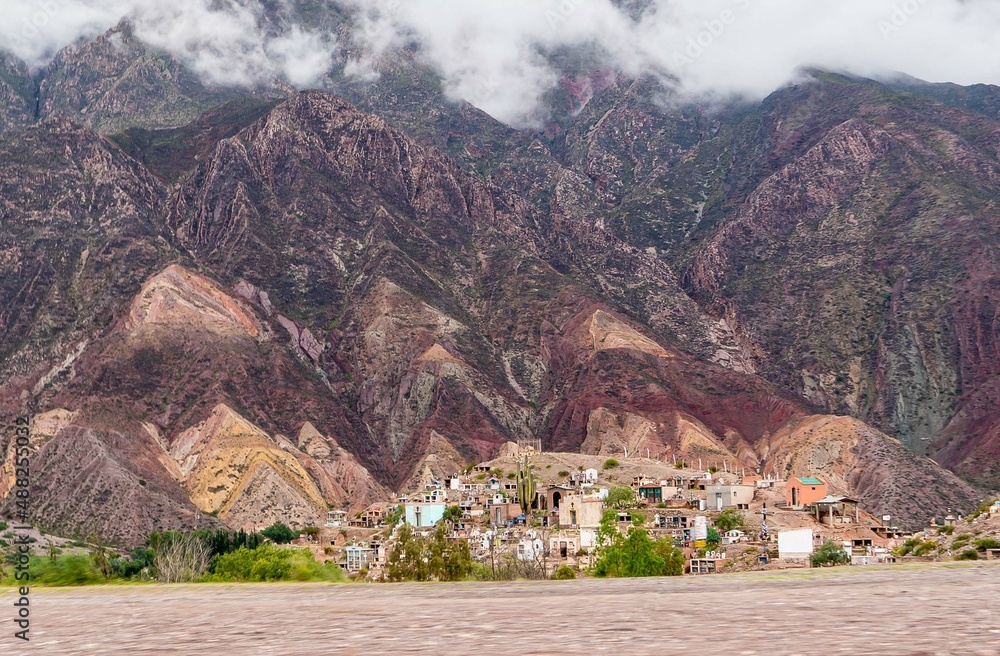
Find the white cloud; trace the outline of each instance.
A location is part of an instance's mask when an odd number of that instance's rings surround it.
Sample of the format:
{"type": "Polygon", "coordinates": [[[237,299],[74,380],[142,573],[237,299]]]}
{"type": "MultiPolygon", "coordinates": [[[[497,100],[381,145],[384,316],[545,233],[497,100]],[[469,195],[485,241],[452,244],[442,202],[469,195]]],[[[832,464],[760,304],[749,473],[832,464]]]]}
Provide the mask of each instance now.
{"type": "Polygon", "coordinates": [[[679,90],[691,94],[764,96],[794,78],[798,69],[809,66],[873,75],[901,72],[930,81],[1000,84],[1000,57],[996,56],[995,35],[1000,33],[1000,3],[993,0],[689,0],[656,1],[636,21],[628,17],[609,0],[366,0],[347,0],[365,17],[356,35],[376,51],[412,39],[421,44],[425,57],[441,71],[451,95],[466,99],[506,122],[525,122],[537,109],[537,99],[556,84],[556,72],[538,53],[561,47],[585,47],[601,52],[606,64],[631,73],[654,72],[677,77],[679,90]]]}
{"type": "Polygon", "coordinates": [[[0,45],[34,66],[41,66],[59,49],[74,42],[78,38],[91,38],[105,31],[127,16],[133,23],[136,36],[145,42],[168,51],[183,61],[210,83],[226,85],[254,85],[282,77],[295,86],[308,86],[321,77],[332,64],[336,43],[334,36],[315,33],[295,24],[277,33],[266,32],[257,2],[191,0],[77,0],[0,0],[4,14],[11,18],[0,26],[0,45]]]}
{"type": "MultiPolygon", "coordinates": [[[[559,74],[548,55],[563,48],[584,48],[603,65],[631,73],[652,72],[675,77],[682,93],[761,97],[792,79],[799,67],[810,66],[873,75],[901,72],[930,81],[1000,84],[1000,57],[996,56],[995,35],[1000,33],[1000,1],[985,0],[660,0],[634,20],[607,0],[339,0],[355,12],[354,36],[369,52],[347,62],[347,74],[363,82],[373,76],[372,57],[403,44],[417,43],[425,60],[439,70],[449,97],[468,100],[501,120],[521,125],[541,118],[540,98],[558,84],[559,74]]],[[[124,15],[132,16],[138,36],[179,56],[212,83],[255,84],[280,75],[296,86],[308,86],[321,76],[333,59],[336,39],[297,25],[265,33],[257,1],[225,0],[0,0],[5,20],[0,26],[0,45],[37,66],[78,37],[92,37],[115,24],[124,15]]]]}

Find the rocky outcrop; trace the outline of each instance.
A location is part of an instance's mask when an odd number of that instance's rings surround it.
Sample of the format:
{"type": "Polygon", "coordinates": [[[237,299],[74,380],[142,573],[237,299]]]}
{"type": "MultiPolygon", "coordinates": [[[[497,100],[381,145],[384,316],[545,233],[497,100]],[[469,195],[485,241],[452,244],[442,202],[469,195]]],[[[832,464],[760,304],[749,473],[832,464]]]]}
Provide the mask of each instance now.
{"type": "Polygon", "coordinates": [[[164,331],[172,334],[203,331],[218,337],[242,336],[257,339],[263,336],[263,329],[254,315],[212,281],[178,265],[171,265],[145,283],[130,307],[125,323],[125,328],[130,339],[155,338],[158,331],[164,331]]]}
{"type": "Polygon", "coordinates": [[[582,324],[586,332],[587,344],[594,352],[606,349],[629,349],[646,353],[657,357],[668,358],[672,356],[669,352],[654,341],[644,336],[617,318],[602,310],[598,310],[582,324]]]}
{"type": "Polygon", "coordinates": [[[298,326],[293,320],[289,319],[283,315],[279,314],[276,317],[278,322],[288,333],[292,341],[293,345],[299,349],[315,363],[318,363],[324,347],[318,342],[309,329],[298,326]]]}
{"type": "Polygon", "coordinates": [[[697,420],[677,414],[674,421],[655,421],[636,413],[626,412],[617,413],[602,407],[591,412],[588,420],[586,437],[580,447],[580,453],[596,455],[623,455],[637,457],[652,457],[665,461],[682,461],[693,462],[702,457],[705,461],[705,468],[711,463],[729,462],[733,464],[741,462],[747,464],[746,460],[729,451],[725,444],[697,420]]]}
{"type": "Polygon", "coordinates": [[[307,422],[302,426],[295,443],[309,458],[303,460],[303,465],[316,482],[325,500],[329,506],[355,511],[360,510],[375,502],[383,501],[391,496],[391,492],[375,479],[366,467],[362,465],[355,456],[339,445],[335,439],[322,435],[311,423],[307,422]]]}
{"type": "Polygon", "coordinates": [[[18,129],[30,124],[34,121],[34,104],[36,88],[25,63],[6,52],[0,52],[0,133],[18,129]]]}
{"type": "Polygon", "coordinates": [[[172,443],[170,454],[177,461],[192,502],[204,512],[216,515],[224,522],[239,525],[251,518],[264,522],[261,528],[279,520],[282,508],[287,509],[287,521],[305,524],[316,524],[325,510],[326,504],[316,484],[292,452],[281,448],[268,434],[242,417],[225,405],[218,405],[205,421],[181,433],[172,443]]]}
{"type": "Polygon", "coordinates": [[[155,50],[137,39],[129,22],[125,20],[98,38],[77,47],[68,47],[58,53],[46,68],[39,95],[40,116],[58,116],[78,118],[94,130],[107,133],[120,131],[130,127],[165,128],[184,125],[203,112],[242,94],[234,89],[212,88],[203,84],[199,77],[166,52],[155,50]]]}

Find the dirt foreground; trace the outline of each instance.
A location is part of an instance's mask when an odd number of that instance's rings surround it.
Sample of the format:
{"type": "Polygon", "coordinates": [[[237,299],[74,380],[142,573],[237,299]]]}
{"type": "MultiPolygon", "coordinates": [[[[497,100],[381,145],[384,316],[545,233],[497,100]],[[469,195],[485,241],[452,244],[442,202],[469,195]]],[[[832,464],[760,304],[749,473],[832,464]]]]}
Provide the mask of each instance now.
{"type": "MultiPolygon", "coordinates": [[[[31,643],[15,640],[9,618],[0,639],[0,653],[54,656],[243,654],[305,656],[315,654],[653,654],[712,653],[732,655],[861,654],[955,654],[1000,655],[1000,562],[808,570],[699,577],[497,584],[352,584],[140,585],[31,590],[31,643]]],[[[7,588],[0,595],[10,618],[15,593],[7,588]]]]}

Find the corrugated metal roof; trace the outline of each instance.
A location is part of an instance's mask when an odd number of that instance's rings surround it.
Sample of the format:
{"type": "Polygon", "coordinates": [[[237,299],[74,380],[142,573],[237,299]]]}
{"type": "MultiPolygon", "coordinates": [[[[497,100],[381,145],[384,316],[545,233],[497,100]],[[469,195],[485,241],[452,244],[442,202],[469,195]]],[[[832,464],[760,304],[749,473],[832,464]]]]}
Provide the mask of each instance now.
{"type": "Polygon", "coordinates": [[[845,502],[852,503],[857,503],[856,500],[848,497],[840,496],[831,496],[829,495],[824,498],[814,503],[821,504],[829,504],[845,502]]]}

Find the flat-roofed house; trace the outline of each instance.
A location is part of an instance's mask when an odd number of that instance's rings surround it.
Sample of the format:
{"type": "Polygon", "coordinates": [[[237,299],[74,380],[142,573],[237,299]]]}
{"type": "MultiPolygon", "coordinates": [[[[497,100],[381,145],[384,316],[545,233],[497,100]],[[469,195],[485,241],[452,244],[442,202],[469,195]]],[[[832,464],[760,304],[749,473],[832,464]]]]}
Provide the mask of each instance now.
{"type": "Polygon", "coordinates": [[[826,483],[815,477],[791,477],[786,485],[786,502],[788,506],[795,508],[801,508],[812,504],[826,497],[828,493],[826,483]]]}

